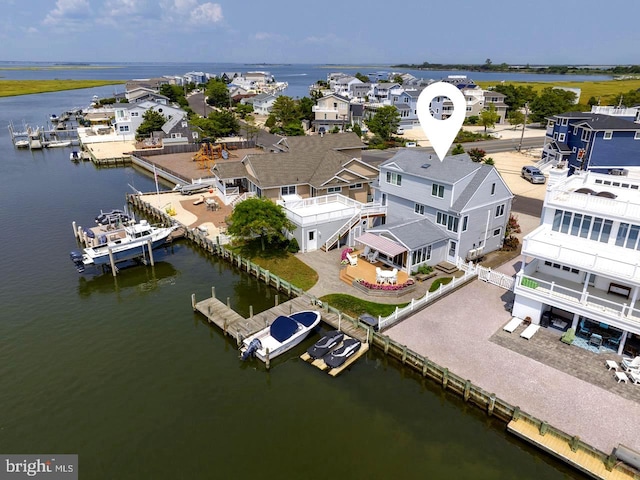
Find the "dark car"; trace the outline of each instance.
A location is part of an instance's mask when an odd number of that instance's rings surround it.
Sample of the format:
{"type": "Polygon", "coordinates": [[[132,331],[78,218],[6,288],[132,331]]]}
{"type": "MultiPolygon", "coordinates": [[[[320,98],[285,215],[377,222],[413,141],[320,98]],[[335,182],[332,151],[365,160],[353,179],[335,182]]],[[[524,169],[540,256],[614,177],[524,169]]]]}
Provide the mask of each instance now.
{"type": "Polygon", "coordinates": [[[533,166],[524,166],[521,171],[521,176],[527,180],[534,184],[544,184],[546,181],[546,177],[537,167],[533,166]]]}

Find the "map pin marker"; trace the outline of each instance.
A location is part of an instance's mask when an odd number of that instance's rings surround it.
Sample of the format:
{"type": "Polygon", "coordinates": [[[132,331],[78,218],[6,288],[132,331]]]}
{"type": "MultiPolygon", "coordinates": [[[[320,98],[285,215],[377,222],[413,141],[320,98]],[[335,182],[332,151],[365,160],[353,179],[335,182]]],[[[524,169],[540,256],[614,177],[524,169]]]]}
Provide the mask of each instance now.
{"type": "Polygon", "coordinates": [[[426,87],[419,96],[417,103],[417,114],[422,128],[433,147],[439,159],[442,161],[446,155],[462,125],[466,115],[466,100],[462,92],[455,86],[449,83],[443,82],[435,82],[426,87]],[[447,119],[441,120],[434,117],[430,110],[430,102],[437,97],[446,97],[450,99],[453,104],[453,113],[447,119]]]}

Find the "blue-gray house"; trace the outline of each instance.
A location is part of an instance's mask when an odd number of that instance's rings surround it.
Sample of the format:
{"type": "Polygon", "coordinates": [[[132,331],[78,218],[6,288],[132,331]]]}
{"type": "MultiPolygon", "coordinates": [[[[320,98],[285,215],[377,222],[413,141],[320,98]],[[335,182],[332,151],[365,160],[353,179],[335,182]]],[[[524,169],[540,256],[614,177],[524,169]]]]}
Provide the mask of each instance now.
{"type": "Polygon", "coordinates": [[[554,164],[561,162],[566,162],[570,170],[591,170],[607,173],[612,170],[619,172],[628,167],[640,167],[640,123],[635,122],[633,117],[609,115],[589,112],[568,112],[551,117],[548,124],[545,145],[543,152],[542,159],[545,163],[550,162],[554,164]]]}

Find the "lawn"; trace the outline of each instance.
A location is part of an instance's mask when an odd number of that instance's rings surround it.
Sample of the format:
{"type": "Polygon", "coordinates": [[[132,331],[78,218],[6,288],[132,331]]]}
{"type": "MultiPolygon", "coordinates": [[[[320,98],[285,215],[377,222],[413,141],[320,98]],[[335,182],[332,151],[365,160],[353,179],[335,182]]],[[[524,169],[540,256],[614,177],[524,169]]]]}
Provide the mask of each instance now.
{"type": "Polygon", "coordinates": [[[82,89],[110,85],[124,84],[124,81],[102,80],[56,80],[0,80],[0,97],[4,97],[22,95],[43,93],[77,89],[82,89]]]}
{"type": "Polygon", "coordinates": [[[319,299],[326,303],[350,316],[357,318],[362,314],[367,313],[375,317],[391,315],[395,310],[397,306],[401,308],[407,305],[407,303],[399,304],[381,304],[372,302],[345,294],[328,294],[319,299]]]}
{"type": "Polygon", "coordinates": [[[228,246],[226,247],[245,258],[249,258],[254,263],[298,287],[304,290],[308,290],[316,284],[318,280],[318,275],[316,271],[301,261],[291,253],[281,249],[267,248],[264,252],[259,248],[260,242],[255,242],[244,245],[228,246]]]}
{"type": "MultiPolygon", "coordinates": [[[[535,91],[540,91],[545,88],[551,86],[578,88],[582,89],[580,99],[581,103],[586,103],[590,97],[600,98],[603,105],[610,104],[612,99],[620,93],[625,93],[631,90],[636,90],[640,88],[640,79],[629,79],[627,80],[615,80],[595,81],[573,82],[558,81],[554,82],[528,82],[506,81],[505,83],[511,84],[515,86],[532,86],[535,91]]],[[[478,81],[477,84],[484,88],[495,85],[495,82],[478,81]]]]}

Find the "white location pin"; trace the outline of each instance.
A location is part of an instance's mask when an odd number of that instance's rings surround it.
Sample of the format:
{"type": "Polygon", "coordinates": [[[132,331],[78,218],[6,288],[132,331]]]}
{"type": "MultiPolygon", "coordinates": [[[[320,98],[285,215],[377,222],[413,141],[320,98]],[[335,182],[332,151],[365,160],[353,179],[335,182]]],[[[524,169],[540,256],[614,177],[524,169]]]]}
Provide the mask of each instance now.
{"type": "Polygon", "coordinates": [[[419,96],[417,103],[417,114],[422,128],[432,145],[439,159],[442,161],[445,157],[464,121],[466,113],[466,101],[462,92],[455,86],[449,83],[443,82],[435,82],[426,87],[419,96]],[[430,110],[430,104],[433,99],[439,97],[446,97],[450,99],[453,104],[453,113],[446,119],[442,120],[435,118],[430,110]]]}

